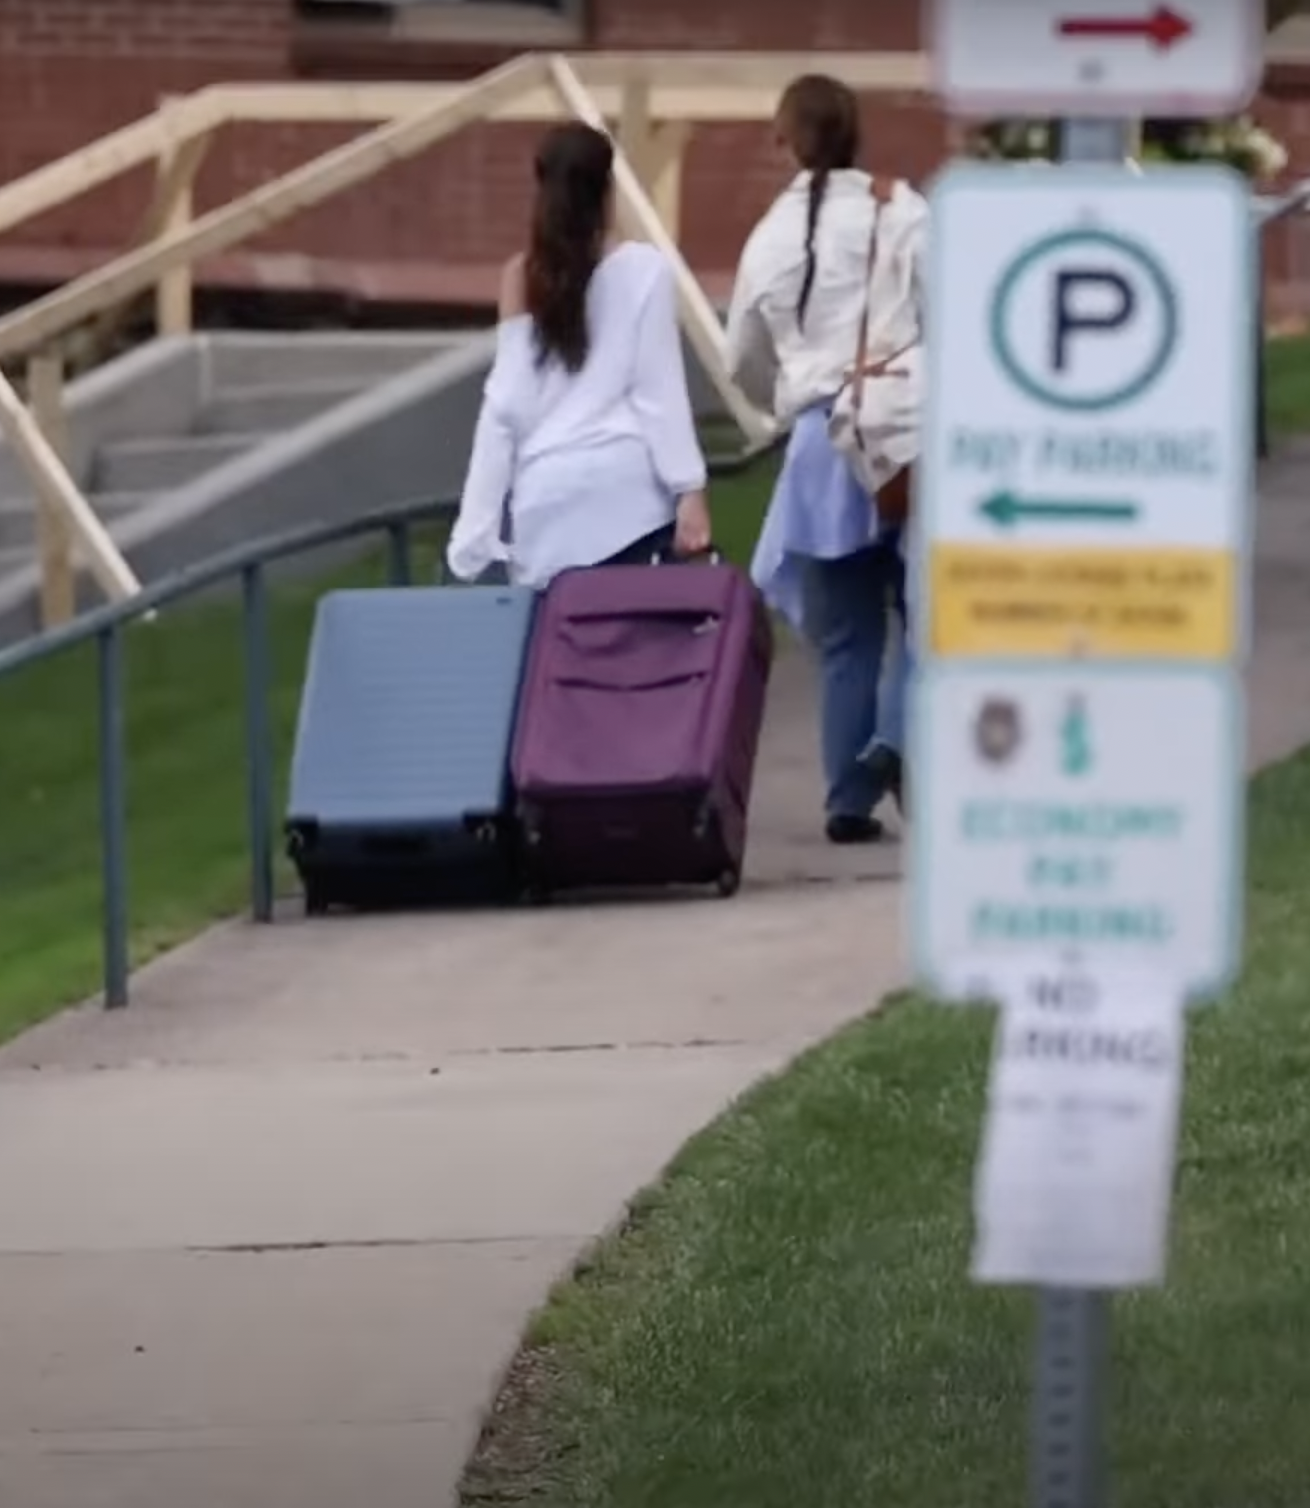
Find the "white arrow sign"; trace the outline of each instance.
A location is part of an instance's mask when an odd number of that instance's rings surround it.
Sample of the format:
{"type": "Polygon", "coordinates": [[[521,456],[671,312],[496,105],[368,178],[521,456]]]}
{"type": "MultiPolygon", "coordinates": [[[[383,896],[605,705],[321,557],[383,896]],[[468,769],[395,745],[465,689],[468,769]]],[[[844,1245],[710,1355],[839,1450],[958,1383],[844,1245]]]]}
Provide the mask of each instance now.
{"type": "Polygon", "coordinates": [[[1262,7],[1250,0],[1049,0],[935,0],[931,46],[937,88],[952,111],[964,115],[1019,114],[1201,116],[1236,113],[1249,104],[1261,78],[1264,35],[1262,7]]]}

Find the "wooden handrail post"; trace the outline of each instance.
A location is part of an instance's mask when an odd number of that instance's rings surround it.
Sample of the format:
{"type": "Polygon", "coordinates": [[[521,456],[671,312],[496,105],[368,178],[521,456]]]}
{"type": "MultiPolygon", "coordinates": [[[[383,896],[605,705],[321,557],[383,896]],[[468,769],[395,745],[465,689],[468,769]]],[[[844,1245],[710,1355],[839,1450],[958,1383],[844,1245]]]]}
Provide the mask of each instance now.
{"type": "Polygon", "coordinates": [[[649,82],[645,77],[632,76],[623,83],[620,98],[620,113],[617,125],[617,142],[643,186],[649,188],[651,167],[650,158],[654,129],[651,113],[651,91],[649,82]]]}
{"type": "MultiPolygon", "coordinates": [[[[70,622],[76,612],[76,591],[72,532],[68,520],[43,477],[34,479],[37,553],[40,572],[40,606],[42,627],[48,629],[70,622]]],[[[51,347],[36,352],[27,363],[28,404],[35,421],[52,450],[65,462],[69,453],[64,398],[64,358],[61,350],[51,347]]]]}
{"type": "Polygon", "coordinates": [[[80,559],[111,601],[120,601],[142,590],[139,579],[70,475],[67,468],[27,406],[0,369],[0,427],[36,488],[48,488],[48,494],[75,538],[80,559]]]}
{"type": "MultiPolygon", "coordinates": [[[[157,159],[155,191],[146,224],[144,240],[153,241],[181,231],[191,224],[194,214],[194,189],[196,177],[212,138],[212,131],[171,142],[162,148],[157,159]]],[[[159,336],[189,334],[193,326],[193,301],[194,277],[192,264],[187,263],[162,272],[155,290],[156,329],[159,336]]],[[[165,111],[177,108],[178,101],[167,99],[160,103],[165,111]]]]}
{"type": "Polygon", "coordinates": [[[691,121],[665,121],[654,129],[648,155],[648,192],[666,230],[675,242],[680,238],[684,162],[692,131],[691,121]]]}
{"type": "Polygon", "coordinates": [[[652,115],[650,80],[646,76],[633,74],[622,85],[617,136],[618,146],[653,204],[671,238],[676,242],[679,238],[682,189],[682,168],[692,123],[684,120],[658,121],[652,115]]]}

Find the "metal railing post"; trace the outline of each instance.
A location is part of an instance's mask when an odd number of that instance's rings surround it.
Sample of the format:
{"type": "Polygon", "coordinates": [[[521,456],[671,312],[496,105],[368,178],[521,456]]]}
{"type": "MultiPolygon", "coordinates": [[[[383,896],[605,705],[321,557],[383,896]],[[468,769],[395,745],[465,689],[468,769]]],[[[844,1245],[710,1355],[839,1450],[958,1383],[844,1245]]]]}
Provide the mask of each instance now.
{"type": "Polygon", "coordinates": [[[272,766],[273,760],[269,714],[270,680],[266,571],[256,562],[243,568],[242,577],[247,782],[250,855],[250,902],[253,921],[264,923],[272,921],[274,907],[272,766]]]}
{"type": "Polygon", "coordinates": [[[99,729],[100,807],[103,898],[103,979],[105,1007],[113,1009],[127,1006],[129,995],[129,934],[126,813],[125,718],[122,660],[122,630],[116,622],[103,629],[97,636],[99,729]]]}
{"type": "MultiPolygon", "coordinates": [[[[123,602],[95,608],[71,622],[22,643],[0,647],[0,678],[74,648],[93,645],[96,658],[99,761],[98,771],[103,999],[109,1009],[128,1005],[131,963],[127,810],[127,723],[125,701],[124,634],[137,619],[153,619],[161,608],[193,596],[223,581],[242,581],[251,909],[256,921],[272,921],[275,895],[274,751],[272,733],[272,647],[270,642],[267,573],[271,563],[329,546],[386,535],[390,542],[391,572],[399,578],[410,574],[412,533],[423,522],[452,520],[455,500],[415,499],[343,521],[296,529],[225,552],[152,585],[123,602]]],[[[744,456],[715,469],[718,475],[744,468],[752,458],[744,456]]]]}
{"type": "MultiPolygon", "coordinates": [[[[1269,418],[1267,404],[1266,341],[1264,331],[1264,279],[1262,275],[1258,281],[1259,293],[1255,314],[1257,350],[1255,392],[1252,400],[1256,406],[1254,430],[1257,458],[1263,460],[1270,455],[1269,418]]],[[[1261,257],[1264,232],[1277,222],[1305,212],[1310,205],[1310,178],[1300,181],[1281,196],[1256,195],[1253,200],[1253,213],[1256,230],[1256,257],[1261,257]]]]}
{"type": "Polygon", "coordinates": [[[387,579],[390,586],[403,587],[410,586],[413,580],[412,559],[412,539],[410,526],[406,521],[400,521],[387,528],[387,579]]]}
{"type": "Polygon", "coordinates": [[[1254,427],[1257,460],[1266,460],[1270,454],[1269,435],[1269,420],[1267,400],[1267,375],[1266,371],[1267,347],[1264,316],[1265,308],[1264,282],[1262,277],[1258,283],[1254,336],[1255,344],[1255,391],[1253,398],[1256,408],[1254,427]]]}

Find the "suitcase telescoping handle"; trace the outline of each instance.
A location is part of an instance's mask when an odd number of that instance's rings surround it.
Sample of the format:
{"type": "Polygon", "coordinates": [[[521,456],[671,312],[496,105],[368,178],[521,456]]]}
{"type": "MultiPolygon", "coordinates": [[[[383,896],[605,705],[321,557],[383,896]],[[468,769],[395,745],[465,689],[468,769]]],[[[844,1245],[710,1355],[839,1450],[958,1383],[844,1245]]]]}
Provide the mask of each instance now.
{"type": "Polygon", "coordinates": [[[723,563],[722,554],[712,542],[706,550],[695,556],[681,556],[671,547],[653,551],[650,564],[656,565],[700,563],[719,565],[723,563]]]}
{"type": "Polygon", "coordinates": [[[493,562],[482,575],[474,581],[466,583],[455,577],[444,557],[438,571],[438,586],[460,588],[467,586],[495,586],[502,587],[511,584],[507,565],[502,562],[493,562]]]}

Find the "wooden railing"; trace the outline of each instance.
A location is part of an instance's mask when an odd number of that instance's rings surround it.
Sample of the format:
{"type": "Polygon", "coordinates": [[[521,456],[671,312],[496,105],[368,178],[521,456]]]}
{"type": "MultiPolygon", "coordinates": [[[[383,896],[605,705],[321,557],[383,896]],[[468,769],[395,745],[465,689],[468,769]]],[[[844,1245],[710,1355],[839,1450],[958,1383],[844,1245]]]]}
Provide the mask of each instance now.
{"type": "Polygon", "coordinates": [[[25,409],[0,377],[0,425],[28,469],[46,524],[41,528],[44,614],[50,623],[71,613],[74,552],[79,551],[111,599],[139,589],[134,577],[59,459],[58,419],[66,343],[74,332],[153,291],[157,333],[178,335],[192,328],[192,282],[197,262],[226,251],[406,160],[474,122],[546,122],[572,116],[611,126],[617,142],[616,188],[626,230],[658,244],[675,266],[684,328],[713,385],[749,440],[766,439],[771,423],[749,405],[727,376],[721,322],[678,249],[682,163],[695,122],[768,120],[786,81],[801,70],[830,72],[860,91],[924,89],[928,62],[920,54],[595,54],[568,56],[527,55],[466,84],[276,84],[216,86],[164,103],[154,114],[0,189],[0,233],[143,164],[155,163],[155,189],[143,224],[142,245],[0,319],[0,359],[28,358],[28,393],[44,393],[43,411],[25,409]],[[220,207],[196,217],[192,201],[197,172],[217,131],[234,122],[371,124],[372,129],[220,207]]]}

